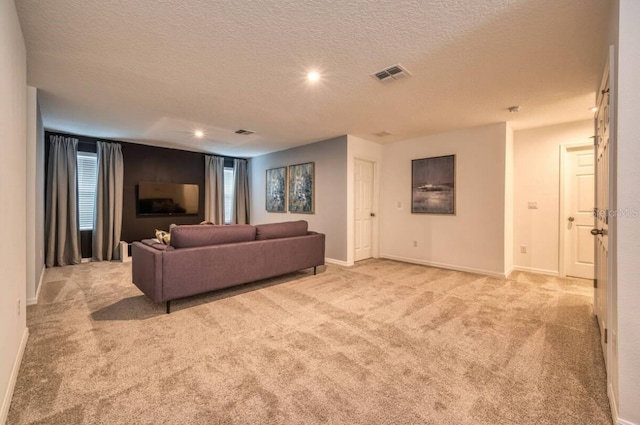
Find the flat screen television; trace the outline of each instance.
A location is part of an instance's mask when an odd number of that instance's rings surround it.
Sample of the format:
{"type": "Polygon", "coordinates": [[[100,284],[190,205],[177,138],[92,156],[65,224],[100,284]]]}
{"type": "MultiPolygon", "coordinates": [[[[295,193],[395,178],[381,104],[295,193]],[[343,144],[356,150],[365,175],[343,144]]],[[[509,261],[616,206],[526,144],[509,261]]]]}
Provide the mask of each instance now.
{"type": "Polygon", "coordinates": [[[197,184],[182,184],[150,182],[140,182],[137,186],[136,194],[137,196],[136,211],[138,216],[168,215],[172,216],[177,215],[197,215],[199,204],[199,188],[197,184]]]}

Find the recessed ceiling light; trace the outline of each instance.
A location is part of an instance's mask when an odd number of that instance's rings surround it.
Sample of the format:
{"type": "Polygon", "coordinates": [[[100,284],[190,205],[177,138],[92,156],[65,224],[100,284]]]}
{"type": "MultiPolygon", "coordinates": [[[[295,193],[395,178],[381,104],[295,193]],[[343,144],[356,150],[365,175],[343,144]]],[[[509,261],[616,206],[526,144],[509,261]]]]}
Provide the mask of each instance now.
{"type": "Polygon", "coordinates": [[[309,81],[314,82],[318,81],[320,78],[320,74],[316,71],[312,71],[307,74],[307,78],[309,81]]]}
{"type": "Polygon", "coordinates": [[[594,113],[598,111],[598,107],[594,106],[595,107],[591,107],[589,110],[590,112],[594,112],[594,113]]]}
{"type": "Polygon", "coordinates": [[[194,132],[194,136],[197,138],[202,138],[204,136],[204,132],[201,130],[195,130],[194,132]]]}

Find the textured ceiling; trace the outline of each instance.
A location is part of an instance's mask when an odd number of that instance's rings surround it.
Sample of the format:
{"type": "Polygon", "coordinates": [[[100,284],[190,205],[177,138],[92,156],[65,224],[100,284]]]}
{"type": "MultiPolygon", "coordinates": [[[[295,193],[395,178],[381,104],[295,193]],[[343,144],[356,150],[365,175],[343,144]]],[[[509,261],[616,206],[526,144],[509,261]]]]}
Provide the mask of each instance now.
{"type": "Polygon", "coordinates": [[[504,121],[519,129],[590,118],[597,85],[604,65],[605,28],[611,2],[604,0],[366,0],[332,1],[304,0],[239,1],[181,0],[132,1],[110,0],[16,0],[28,51],[28,84],[42,89],[40,99],[45,127],[68,132],[238,156],[252,156],[345,134],[385,143],[437,132],[504,121]],[[368,75],[398,62],[407,68],[414,76],[383,85],[368,75]],[[321,81],[311,85],[304,78],[310,68],[321,71],[321,81]],[[254,130],[256,134],[244,137],[233,133],[240,128],[254,130]],[[201,128],[207,136],[195,140],[192,131],[201,128]],[[521,113],[509,114],[508,106],[521,105],[521,113]],[[382,131],[393,134],[383,138],[373,135],[382,131]]]}

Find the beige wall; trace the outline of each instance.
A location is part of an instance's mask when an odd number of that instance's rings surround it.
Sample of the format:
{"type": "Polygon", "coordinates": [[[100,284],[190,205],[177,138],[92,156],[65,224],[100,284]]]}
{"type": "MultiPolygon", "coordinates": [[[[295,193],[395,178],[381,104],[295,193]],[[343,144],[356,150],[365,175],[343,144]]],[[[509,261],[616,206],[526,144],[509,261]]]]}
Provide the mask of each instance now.
{"type": "Polygon", "coordinates": [[[513,246],[514,268],[552,274],[557,274],[559,270],[559,249],[560,145],[567,144],[592,143],[593,120],[587,120],[571,123],[520,131],[516,131],[514,137],[514,217],[513,246]],[[528,209],[528,201],[537,202],[537,209],[528,209]],[[519,248],[523,245],[527,247],[527,254],[522,254],[519,248]]]}
{"type": "MultiPolygon", "coordinates": [[[[640,265],[640,219],[637,214],[619,214],[614,221],[616,227],[615,244],[615,269],[617,276],[617,294],[613,293],[617,302],[617,336],[613,336],[618,348],[612,353],[618,356],[618,381],[619,395],[618,406],[619,418],[627,423],[640,425],[640,265]]],[[[616,194],[617,200],[616,211],[640,211],[640,53],[640,3],[636,0],[620,0],[619,23],[617,88],[614,92],[616,103],[617,119],[615,123],[617,139],[617,163],[616,194]]]]}
{"type": "Polygon", "coordinates": [[[495,275],[505,275],[505,158],[507,123],[491,125],[425,137],[384,145],[382,151],[384,160],[381,179],[381,256],[406,261],[461,270],[466,270],[495,275]],[[456,154],[456,215],[411,214],[411,161],[415,159],[447,155],[456,154]],[[418,247],[413,247],[413,241],[417,241],[418,247]]]}
{"type": "Polygon", "coordinates": [[[7,415],[23,349],[27,336],[25,303],[26,299],[26,187],[27,97],[26,74],[26,50],[14,2],[10,0],[0,0],[0,82],[0,195],[0,223],[3,223],[2,237],[3,243],[0,243],[0,267],[2,278],[0,286],[0,333],[2,340],[0,347],[0,394],[2,398],[2,404],[0,412],[0,423],[4,423],[7,415]]]}
{"type": "Polygon", "coordinates": [[[507,123],[506,130],[505,153],[505,199],[504,206],[505,210],[504,214],[505,218],[504,229],[504,263],[505,275],[507,275],[513,270],[514,262],[514,238],[513,234],[514,228],[514,141],[514,131],[507,123]]]}

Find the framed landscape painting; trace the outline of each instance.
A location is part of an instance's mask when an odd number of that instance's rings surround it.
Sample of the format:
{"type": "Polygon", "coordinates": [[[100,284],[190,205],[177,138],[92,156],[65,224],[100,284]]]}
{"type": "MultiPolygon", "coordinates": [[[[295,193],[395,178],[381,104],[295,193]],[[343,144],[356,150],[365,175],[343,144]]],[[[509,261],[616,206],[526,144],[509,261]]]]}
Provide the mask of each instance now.
{"type": "Polygon", "coordinates": [[[455,215],[455,155],[444,156],[412,160],[412,213],[448,214],[455,215]]]}
{"type": "Polygon", "coordinates": [[[287,167],[280,167],[266,170],[266,212],[277,212],[286,213],[286,197],[287,167]]]}
{"type": "Polygon", "coordinates": [[[288,211],[294,213],[305,213],[310,214],[314,213],[314,162],[307,163],[289,166],[289,174],[288,211]]]}

